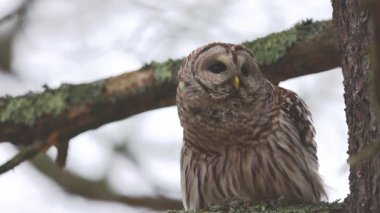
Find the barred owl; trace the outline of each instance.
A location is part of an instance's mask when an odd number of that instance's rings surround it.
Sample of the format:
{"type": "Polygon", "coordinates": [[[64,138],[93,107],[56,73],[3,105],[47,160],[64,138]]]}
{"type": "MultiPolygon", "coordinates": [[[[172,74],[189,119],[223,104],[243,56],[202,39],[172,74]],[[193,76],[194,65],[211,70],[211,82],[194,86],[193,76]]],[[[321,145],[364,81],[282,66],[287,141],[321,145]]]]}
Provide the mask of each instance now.
{"type": "Polygon", "coordinates": [[[295,93],[272,84],[262,75],[252,53],[242,46],[222,43],[211,43],[192,52],[183,63],[178,73],[177,102],[179,116],[184,132],[183,144],[181,154],[181,185],[184,209],[199,209],[214,205],[241,200],[257,203],[275,201],[280,199],[289,204],[312,203],[320,201],[326,194],[318,172],[318,162],[314,137],[315,131],[311,121],[310,113],[304,103],[295,93]]]}

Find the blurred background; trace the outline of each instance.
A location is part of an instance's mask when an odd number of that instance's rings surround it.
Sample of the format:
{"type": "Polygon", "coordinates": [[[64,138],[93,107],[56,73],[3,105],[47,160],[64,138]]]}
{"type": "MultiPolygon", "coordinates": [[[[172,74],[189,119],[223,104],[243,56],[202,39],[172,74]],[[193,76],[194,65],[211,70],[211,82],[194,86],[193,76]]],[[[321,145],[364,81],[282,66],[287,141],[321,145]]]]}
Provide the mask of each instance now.
{"type": "MultiPolygon", "coordinates": [[[[145,63],[183,57],[201,45],[216,41],[239,43],[287,29],[303,19],[326,20],[332,18],[331,0],[286,0],[278,1],[256,0],[235,1],[231,0],[163,0],[159,1],[137,0],[0,0],[0,96],[24,94],[28,91],[41,91],[43,83],[54,88],[63,83],[78,83],[89,82],[138,69],[145,63]]],[[[0,176],[0,200],[1,212],[49,212],[53,213],[80,212],[145,212],[158,211],[143,203],[156,202],[166,205],[164,201],[180,200],[179,156],[182,139],[182,133],[175,106],[139,114],[128,119],[111,123],[71,139],[66,172],[62,173],[51,163],[57,153],[53,147],[48,152],[49,159],[41,156],[32,163],[27,162],[0,176]],[[137,201],[143,202],[140,206],[136,206],[137,201]]],[[[304,99],[312,112],[317,134],[318,152],[321,174],[326,185],[330,201],[345,198],[348,193],[347,140],[347,127],[345,121],[342,76],[340,68],[331,71],[305,76],[283,82],[279,84],[296,92],[304,99]]],[[[0,163],[4,163],[17,153],[17,148],[8,143],[0,143],[0,163]]]]}

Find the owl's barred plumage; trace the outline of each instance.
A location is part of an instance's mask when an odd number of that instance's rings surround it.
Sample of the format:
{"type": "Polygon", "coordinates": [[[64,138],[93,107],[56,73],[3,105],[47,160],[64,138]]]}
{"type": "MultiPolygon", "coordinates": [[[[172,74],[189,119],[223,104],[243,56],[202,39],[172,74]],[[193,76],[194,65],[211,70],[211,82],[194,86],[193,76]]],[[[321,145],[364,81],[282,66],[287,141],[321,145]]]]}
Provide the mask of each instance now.
{"type": "Polygon", "coordinates": [[[205,208],[212,205],[228,203],[237,200],[248,200],[253,203],[269,202],[281,199],[285,202],[292,204],[317,202],[326,195],[318,171],[318,162],[314,137],[315,131],[311,121],[311,116],[304,103],[295,93],[272,84],[262,76],[252,54],[242,46],[222,43],[213,43],[199,48],[191,53],[182,65],[178,73],[177,103],[179,116],[184,130],[184,138],[181,156],[181,182],[183,202],[186,209],[196,209],[205,208]]]}

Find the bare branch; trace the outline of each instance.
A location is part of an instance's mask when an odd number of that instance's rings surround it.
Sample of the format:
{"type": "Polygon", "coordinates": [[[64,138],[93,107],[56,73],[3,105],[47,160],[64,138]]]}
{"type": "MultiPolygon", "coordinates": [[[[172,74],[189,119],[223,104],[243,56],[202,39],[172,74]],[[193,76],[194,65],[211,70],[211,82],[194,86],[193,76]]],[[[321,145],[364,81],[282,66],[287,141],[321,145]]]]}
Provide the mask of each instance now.
{"type": "Polygon", "coordinates": [[[17,8],[9,14],[5,15],[4,17],[0,18],[0,24],[1,24],[16,16],[24,16],[27,10],[31,4],[32,4],[33,0],[23,0],[25,1],[21,3],[18,8],[17,8]]]}
{"type": "Polygon", "coordinates": [[[24,0],[16,9],[9,14],[5,15],[5,16],[0,18],[0,25],[3,26],[9,24],[7,28],[1,32],[0,37],[0,71],[10,71],[11,67],[12,55],[12,43],[16,34],[18,33],[23,24],[25,17],[26,12],[30,6],[33,2],[33,0],[24,0]]]}
{"type": "Polygon", "coordinates": [[[182,208],[182,203],[178,200],[171,199],[166,197],[134,197],[124,196],[111,191],[104,180],[98,181],[90,181],[70,173],[66,171],[62,170],[58,167],[44,154],[40,154],[32,160],[33,165],[41,172],[43,173],[53,180],[67,192],[85,197],[91,199],[101,200],[106,201],[112,201],[121,202],[127,204],[131,206],[149,208],[155,210],[178,209],[182,208]]]}
{"type": "Polygon", "coordinates": [[[0,174],[4,173],[12,169],[18,165],[22,162],[26,160],[30,159],[36,156],[41,150],[45,145],[42,141],[38,141],[36,142],[35,142],[30,146],[26,148],[24,148],[14,157],[5,163],[0,166],[0,174]]]}

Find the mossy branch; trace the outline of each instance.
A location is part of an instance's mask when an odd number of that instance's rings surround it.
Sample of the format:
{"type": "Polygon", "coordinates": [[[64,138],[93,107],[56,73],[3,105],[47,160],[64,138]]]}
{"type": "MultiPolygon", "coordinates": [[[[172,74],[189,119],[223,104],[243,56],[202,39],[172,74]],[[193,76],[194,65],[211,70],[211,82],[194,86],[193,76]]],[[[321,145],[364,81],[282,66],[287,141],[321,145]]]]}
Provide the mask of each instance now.
{"type": "Polygon", "coordinates": [[[271,204],[262,204],[250,206],[239,205],[234,207],[228,206],[215,206],[210,208],[206,210],[197,210],[199,211],[192,210],[188,211],[182,210],[169,210],[168,213],[341,213],[345,212],[345,204],[338,201],[330,203],[320,202],[322,203],[303,205],[295,205],[271,204]]]}
{"type": "MultiPolygon", "coordinates": [[[[138,70],[91,83],[74,85],[65,84],[56,89],[46,87],[43,93],[31,93],[21,96],[0,98],[0,142],[10,142],[17,145],[32,145],[36,139],[44,141],[49,138],[54,138],[54,141],[50,140],[49,145],[56,145],[61,141],[66,141],[82,132],[96,128],[107,123],[123,119],[136,114],[150,110],[175,104],[176,80],[177,72],[183,59],[169,60],[163,63],[150,63],[138,70]]],[[[242,44],[252,50],[260,64],[263,74],[274,83],[299,76],[328,70],[340,66],[338,43],[333,26],[331,21],[314,22],[307,20],[296,25],[291,29],[249,42],[242,44]]]]}
{"type": "Polygon", "coordinates": [[[275,83],[289,79],[309,74],[316,73],[334,68],[340,66],[340,57],[338,41],[332,21],[314,22],[310,20],[306,20],[297,24],[291,29],[277,33],[272,34],[254,41],[243,43],[243,45],[249,48],[255,55],[263,73],[268,79],[275,83]]]}

